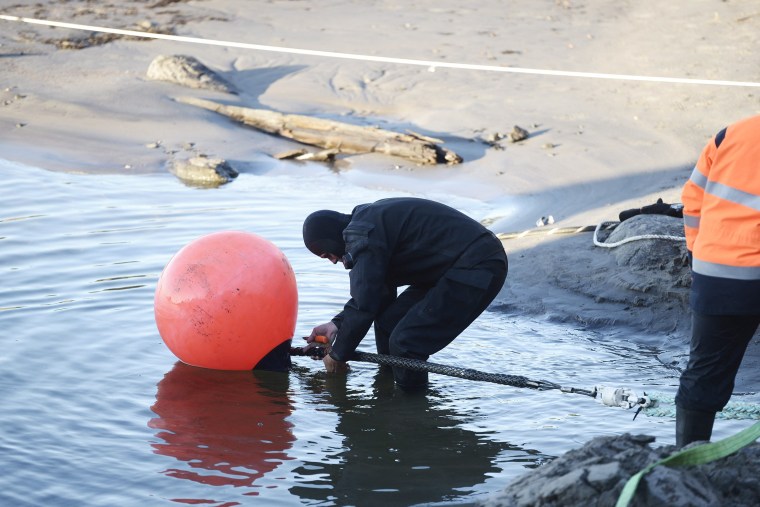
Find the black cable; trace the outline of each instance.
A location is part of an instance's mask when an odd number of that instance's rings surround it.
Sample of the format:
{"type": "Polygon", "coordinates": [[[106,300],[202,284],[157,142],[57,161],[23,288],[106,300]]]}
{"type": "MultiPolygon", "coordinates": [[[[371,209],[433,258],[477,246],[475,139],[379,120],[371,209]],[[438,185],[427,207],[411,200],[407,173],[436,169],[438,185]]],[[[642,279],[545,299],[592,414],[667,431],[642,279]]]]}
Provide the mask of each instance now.
{"type": "MultiPolygon", "coordinates": [[[[565,392],[582,394],[592,397],[596,397],[596,390],[591,391],[583,389],[571,388],[566,388],[554,383],[543,380],[533,380],[523,376],[483,372],[472,369],[439,364],[415,359],[363,352],[356,352],[349,360],[403,368],[411,370],[424,371],[471,380],[482,381],[522,388],[530,388],[540,390],[557,389],[565,392]]],[[[319,357],[324,357],[324,349],[319,347],[306,350],[299,348],[291,348],[291,355],[319,357]]]]}

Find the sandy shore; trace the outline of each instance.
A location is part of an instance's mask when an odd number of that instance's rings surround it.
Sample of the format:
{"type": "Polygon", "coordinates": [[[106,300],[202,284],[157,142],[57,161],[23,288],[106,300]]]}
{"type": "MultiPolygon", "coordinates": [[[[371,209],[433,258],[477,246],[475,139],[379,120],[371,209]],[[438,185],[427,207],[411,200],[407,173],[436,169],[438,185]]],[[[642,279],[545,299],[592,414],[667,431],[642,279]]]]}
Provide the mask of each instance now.
{"type": "MultiPolygon", "coordinates": [[[[294,143],[264,136],[202,110],[171,101],[174,96],[189,95],[284,112],[319,116],[402,131],[408,128],[443,140],[466,161],[459,166],[417,167],[381,155],[349,157],[349,171],[373,174],[406,190],[417,182],[489,201],[509,203],[495,229],[505,231],[531,228],[538,217],[551,213],[559,225],[582,225],[615,218],[620,210],[652,202],[658,197],[677,202],[680,189],[706,139],[730,122],[760,111],[760,89],[752,88],[503,73],[371,62],[158,40],[115,39],[103,34],[0,20],[0,156],[54,170],[78,171],[143,172],[164,170],[169,151],[187,149],[188,143],[208,154],[241,161],[260,153],[272,154],[294,147],[294,143]],[[159,55],[191,54],[235,84],[240,96],[192,90],[144,78],[151,60],[159,55]],[[490,134],[509,132],[517,124],[532,134],[522,143],[484,143],[490,134]],[[162,149],[147,147],[160,141],[162,149]]],[[[416,60],[551,70],[681,78],[744,81],[760,81],[760,63],[753,57],[760,28],[760,11],[749,3],[708,0],[663,2],[621,2],[554,0],[482,1],[472,5],[446,0],[435,2],[328,2],[317,5],[304,1],[246,2],[241,0],[175,1],[132,1],[102,7],[87,1],[20,1],[0,10],[3,14],[115,28],[146,29],[205,39],[416,60]]]]}
{"type": "MultiPolygon", "coordinates": [[[[400,131],[411,130],[442,140],[465,160],[460,165],[418,166],[383,155],[345,156],[339,168],[349,179],[408,191],[437,191],[458,194],[494,203],[493,228],[498,233],[533,228],[538,217],[552,215],[558,226],[592,225],[617,218],[620,211],[653,203],[658,197],[678,203],[681,189],[704,143],[727,124],[760,111],[760,88],[719,85],[498,72],[368,61],[167,40],[120,38],[98,33],[0,19],[0,157],[56,171],[127,174],[165,171],[171,158],[194,152],[234,161],[243,172],[257,169],[246,161],[292,149],[296,143],[246,129],[218,115],[173,101],[178,96],[193,96],[238,105],[320,117],[400,131]],[[186,88],[145,78],[148,67],[155,56],[191,54],[237,87],[238,95],[186,88]],[[531,134],[522,142],[490,141],[511,131],[516,124],[531,134]]],[[[760,81],[760,62],[756,57],[760,9],[751,3],[708,0],[653,1],[485,0],[472,4],[449,0],[433,2],[281,1],[251,3],[242,0],[130,1],[104,7],[82,0],[34,0],[0,8],[0,14],[113,28],[146,30],[202,39],[436,62],[588,73],[749,82],[760,81]]],[[[594,283],[616,268],[606,253],[595,251],[589,235],[558,238],[533,237],[505,242],[511,265],[505,296],[514,311],[544,314],[554,318],[627,325],[684,339],[688,318],[682,305],[633,308],[622,299],[593,297],[594,283]],[[576,285],[557,288],[562,270],[576,285]]]]}

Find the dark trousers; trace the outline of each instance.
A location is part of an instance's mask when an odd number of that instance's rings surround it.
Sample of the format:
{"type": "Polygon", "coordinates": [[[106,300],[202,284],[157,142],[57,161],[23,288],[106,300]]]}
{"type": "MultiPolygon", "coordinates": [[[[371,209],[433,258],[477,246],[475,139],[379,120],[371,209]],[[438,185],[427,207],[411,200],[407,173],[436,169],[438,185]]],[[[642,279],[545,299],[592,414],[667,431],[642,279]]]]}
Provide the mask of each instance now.
{"type": "Polygon", "coordinates": [[[692,336],[688,363],[680,378],[679,388],[675,400],[677,406],[690,410],[713,413],[722,410],[728,402],[734,389],[735,378],[748,345],[760,323],[760,315],[706,315],[694,312],[692,319],[692,336]]]}
{"type": "MultiPolygon", "coordinates": [[[[501,253],[471,264],[472,258],[464,257],[462,262],[454,265],[433,287],[408,286],[376,319],[374,328],[378,353],[423,360],[447,346],[485,310],[502,288],[507,274],[507,260],[502,248],[501,253]]],[[[394,368],[394,376],[401,387],[414,387],[426,384],[427,373],[398,368],[394,368]]]]}

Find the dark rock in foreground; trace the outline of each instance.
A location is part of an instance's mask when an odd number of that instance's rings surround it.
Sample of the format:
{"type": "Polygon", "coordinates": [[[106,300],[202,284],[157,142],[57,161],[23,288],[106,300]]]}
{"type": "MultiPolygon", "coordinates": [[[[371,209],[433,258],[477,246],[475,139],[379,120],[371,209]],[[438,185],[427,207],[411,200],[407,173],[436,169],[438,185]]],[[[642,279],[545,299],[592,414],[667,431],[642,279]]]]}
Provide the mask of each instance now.
{"type": "MultiPolygon", "coordinates": [[[[503,492],[481,504],[488,507],[508,506],[513,507],[569,507],[614,506],[628,479],[650,464],[665,458],[677,450],[674,446],[650,447],[655,437],[624,434],[619,436],[598,437],[588,442],[581,448],[570,451],[550,463],[515,480],[503,492]]],[[[728,506],[755,506],[760,504],[760,445],[756,442],[727,457],[702,465],[675,467],[657,466],[642,478],[629,507],[728,506]]]]}

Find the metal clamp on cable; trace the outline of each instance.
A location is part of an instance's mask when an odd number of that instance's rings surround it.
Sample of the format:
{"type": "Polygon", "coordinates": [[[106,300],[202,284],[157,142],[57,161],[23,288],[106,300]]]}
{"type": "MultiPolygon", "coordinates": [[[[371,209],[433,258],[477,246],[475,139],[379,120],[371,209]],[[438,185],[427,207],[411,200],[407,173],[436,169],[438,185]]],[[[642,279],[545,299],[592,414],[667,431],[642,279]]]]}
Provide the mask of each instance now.
{"type": "Polygon", "coordinates": [[[560,390],[565,393],[571,393],[582,394],[596,399],[597,393],[597,389],[591,390],[583,389],[572,387],[559,387],[560,390]]]}
{"type": "Polygon", "coordinates": [[[601,403],[607,406],[618,407],[629,409],[634,407],[638,407],[633,419],[644,409],[654,406],[655,402],[644,392],[640,395],[631,389],[627,388],[619,388],[600,386],[596,388],[598,393],[598,397],[601,403]]]}

